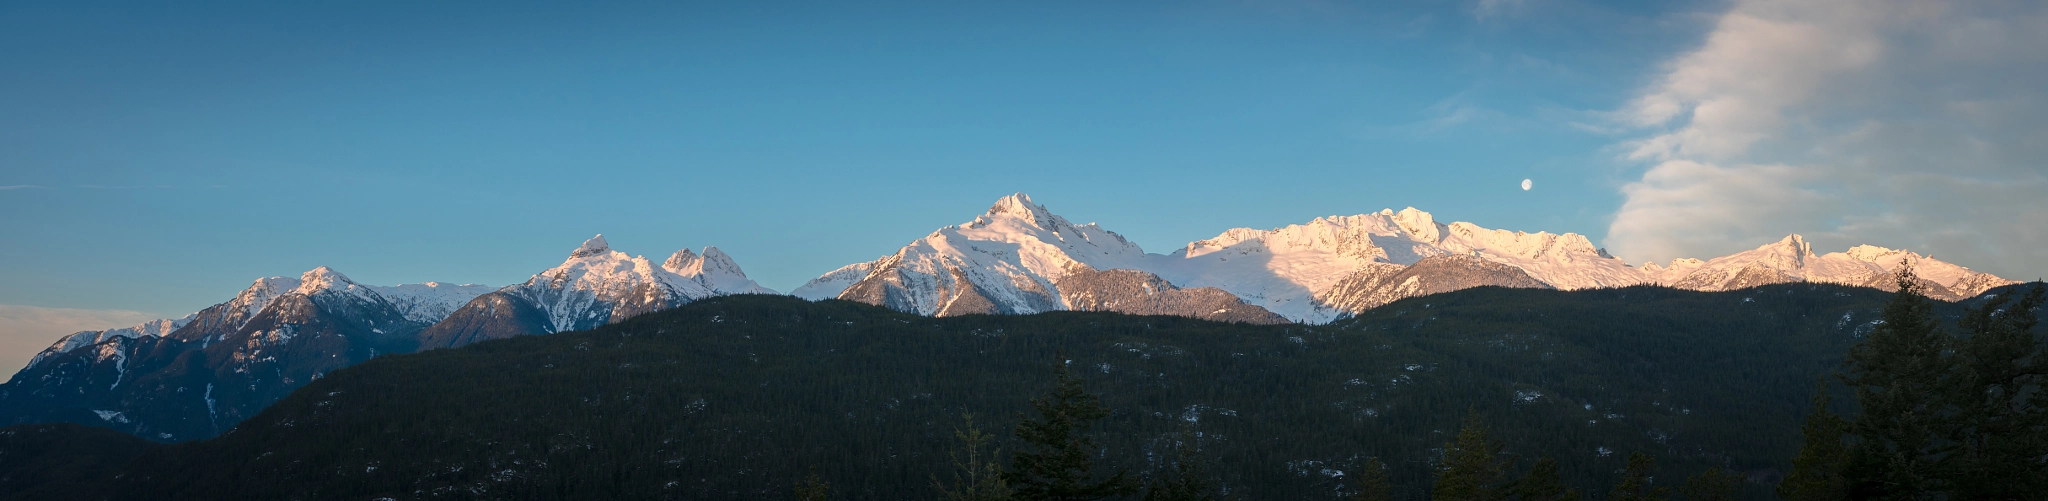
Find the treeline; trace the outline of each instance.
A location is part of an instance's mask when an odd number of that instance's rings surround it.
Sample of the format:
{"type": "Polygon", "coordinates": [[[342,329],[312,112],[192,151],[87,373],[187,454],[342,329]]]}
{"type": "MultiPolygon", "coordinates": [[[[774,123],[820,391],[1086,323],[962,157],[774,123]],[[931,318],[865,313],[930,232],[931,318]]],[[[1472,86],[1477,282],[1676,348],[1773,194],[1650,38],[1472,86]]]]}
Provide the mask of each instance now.
{"type": "Polygon", "coordinates": [[[2045,291],[2038,284],[2020,298],[2005,293],[1965,312],[1953,332],[1942,328],[1933,312],[1936,305],[1922,294],[1908,267],[1899,273],[1900,290],[1883,309],[1882,323],[1851,351],[1836,381],[1852,389],[1857,411],[1845,418],[1832,411],[1825,382],[1803,427],[1803,443],[1791,471],[1776,491],[1793,501],[1826,501],[1850,499],[1974,499],[1995,500],[2048,499],[2048,393],[2048,354],[2033,331],[2045,291]]]}
{"type": "MultiPolygon", "coordinates": [[[[0,429],[0,499],[951,499],[1008,492],[1015,500],[1098,494],[1110,499],[1436,499],[1554,499],[1575,490],[1588,499],[1623,495],[1696,499],[1686,480],[1717,468],[1736,479],[1736,499],[1771,499],[1778,479],[1793,471],[1818,380],[1843,367],[1844,355],[1877,335],[1890,294],[1870,289],[1812,284],[1783,284],[1717,294],[1656,288],[1570,291],[1481,288],[1400,301],[1330,325],[1240,325],[1171,317],[1072,312],[1019,316],[921,317],[855,303],[762,296],[719,297],[588,331],[490,341],[455,349],[383,357],[330,373],[216,439],[87,455],[52,444],[101,442],[103,437],[62,438],[76,427],[0,429]]],[[[1957,325],[1985,305],[1934,303],[1925,312],[1934,324],[1957,325]]],[[[1857,418],[1855,388],[1838,382],[1826,392],[1844,423],[1857,418]]],[[[2005,319],[2024,293],[1982,315],[2005,319]]],[[[1863,442],[1844,431],[1844,451],[1863,442]]]]}

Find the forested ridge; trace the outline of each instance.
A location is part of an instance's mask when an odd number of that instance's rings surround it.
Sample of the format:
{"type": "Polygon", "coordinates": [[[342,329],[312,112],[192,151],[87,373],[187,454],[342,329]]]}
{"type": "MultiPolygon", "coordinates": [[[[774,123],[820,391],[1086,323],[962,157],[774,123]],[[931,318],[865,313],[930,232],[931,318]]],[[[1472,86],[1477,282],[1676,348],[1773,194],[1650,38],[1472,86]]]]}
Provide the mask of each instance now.
{"type": "MultiPolygon", "coordinates": [[[[1357,494],[1371,464],[1385,464],[1384,481],[1394,499],[1423,499],[1467,418],[1485,427],[1515,476],[1548,457],[1563,484],[1594,494],[1631,479],[1680,479],[1718,467],[1741,479],[1736,497],[1762,499],[1791,468],[1816,388],[1872,330],[1890,294],[1870,289],[1801,283],[1709,294],[1653,287],[1575,291],[1481,288],[1403,300],[1324,326],[1230,324],[1174,317],[1068,312],[1018,316],[920,317],[847,301],[810,302],[779,296],[718,297],[587,331],[489,341],[461,348],[380,357],[313,382],[217,439],[162,446],[138,445],[76,425],[23,425],[0,431],[0,497],[19,499],[500,499],[504,498],[793,499],[808,479],[837,499],[938,499],[932,477],[951,473],[965,412],[1006,456],[1022,445],[1011,431],[1034,411],[1032,400],[1053,388],[1058,366],[1099,399],[1106,414],[1091,428],[1100,467],[1124,469],[1141,483],[1169,477],[1187,450],[1197,450],[1216,492],[1233,499],[1336,499],[1357,494]],[[1630,468],[1636,452],[1656,459],[1630,468]]],[[[1933,303],[1931,315],[1952,326],[1966,304],[1933,303]]],[[[1853,397],[1837,388],[1836,410],[1853,413],[1853,397]]]]}

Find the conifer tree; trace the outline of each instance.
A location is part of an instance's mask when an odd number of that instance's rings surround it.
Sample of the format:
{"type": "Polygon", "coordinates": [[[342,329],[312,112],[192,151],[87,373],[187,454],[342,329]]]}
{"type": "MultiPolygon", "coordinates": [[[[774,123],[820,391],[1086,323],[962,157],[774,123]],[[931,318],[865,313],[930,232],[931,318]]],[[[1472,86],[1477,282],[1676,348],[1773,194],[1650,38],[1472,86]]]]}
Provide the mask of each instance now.
{"type": "Polygon", "coordinates": [[[1792,461],[1792,469],[1778,485],[1776,493],[1789,501],[1838,501],[1846,499],[1846,486],[1842,474],[1848,455],[1848,448],[1843,441],[1849,424],[1830,410],[1826,382],[1822,381],[1817,387],[1814,404],[1802,428],[1803,442],[1798,454],[1792,461]]]}
{"type": "Polygon", "coordinates": [[[2048,386],[2048,354],[2032,331],[2037,323],[2036,309],[2044,303],[2044,288],[2037,283],[2024,297],[2012,302],[2013,294],[2003,294],[1967,311],[1958,324],[1967,335],[1957,346],[1956,391],[1951,391],[1953,414],[1947,421],[1948,429],[1937,450],[1942,462],[1936,472],[1949,494],[1956,499],[2021,499],[2048,493],[2048,397],[2041,394],[2048,386]]]}
{"type": "Polygon", "coordinates": [[[1559,463],[1553,458],[1544,457],[1538,460],[1527,474],[1513,483],[1510,492],[1514,498],[1523,501],[1576,501],[1583,497],[1579,491],[1569,488],[1561,479],[1559,463]]]}
{"type": "Polygon", "coordinates": [[[955,436],[961,443],[961,450],[948,452],[949,460],[953,467],[953,481],[949,484],[941,481],[936,474],[932,475],[932,483],[945,501],[1009,501],[1012,497],[1012,492],[1005,480],[998,462],[1001,455],[1000,447],[991,448],[989,444],[995,439],[975,426],[973,413],[963,414],[964,430],[955,430],[955,436]],[[987,450],[987,458],[983,458],[983,450],[987,450]]]}
{"type": "Polygon", "coordinates": [[[829,493],[829,484],[821,479],[817,473],[816,468],[812,467],[806,478],[796,483],[794,487],[794,493],[797,500],[802,501],[825,501],[829,493]]]}
{"type": "Polygon", "coordinates": [[[1653,457],[1640,452],[1635,452],[1630,455],[1623,477],[1606,498],[1610,501],[1666,501],[1669,489],[1653,486],[1652,472],[1655,464],[1653,457]]]}
{"type": "Polygon", "coordinates": [[[1899,288],[1881,313],[1881,320],[1868,337],[1849,351],[1843,380],[1854,389],[1861,412],[1851,422],[1850,431],[1856,438],[1843,472],[1849,498],[1857,499],[1916,499],[1927,495],[1934,472],[1935,434],[1943,420],[1942,396],[1950,390],[1945,380],[1953,371],[1953,362],[1947,354],[1952,342],[1937,327],[1930,300],[1925,297],[1911,266],[1902,266],[1895,276],[1899,288]]]}
{"type": "Polygon", "coordinates": [[[1150,481],[1143,499],[1147,501],[1215,501],[1214,485],[1208,477],[1205,458],[1201,454],[1197,435],[1191,425],[1184,424],[1176,436],[1172,463],[1166,471],[1162,471],[1150,481]]]}
{"type": "Polygon", "coordinates": [[[1500,485],[1505,473],[1504,465],[1497,458],[1499,446],[1488,439],[1487,432],[1478,414],[1474,412],[1467,417],[1454,441],[1443,446],[1443,463],[1438,467],[1431,493],[1432,501],[1492,501],[1503,499],[1505,494],[1500,485]]]}
{"type": "Polygon", "coordinates": [[[1350,501],[1392,501],[1392,489],[1387,477],[1387,467],[1378,457],[1369,458],[1359,473],[1359,483],[1356,490],[1350,498],[1350,501]]]}
{"type": "Polygon", "coordinates": [[[1015,490],[1017,498],[1026,500],[1081,501],[1125,496],[1135,492],[1137,487],[1125,470],[1119,469],[1103,480],[1094,480],[1094,456],[1099,446],[1086,431],[1090,424],[1110,414],[1096,396],[1086,392],[1079,379],[1068,372],[1063,355],[1054,363],[1055,385],[1045,394],[1032,400],[1031,404],[1038,414],[1036,418],[1021,416],[1015,433],[1028,449],[1014,451],[1005,479],[1015,490]]]}
{"type": "Polygon", "coordinates": [[[1714,467],[1688,478],[1683,490],[1685,501],[1735,501],[1742,482],[1741,478],[1718,467],[1714,467]]]}

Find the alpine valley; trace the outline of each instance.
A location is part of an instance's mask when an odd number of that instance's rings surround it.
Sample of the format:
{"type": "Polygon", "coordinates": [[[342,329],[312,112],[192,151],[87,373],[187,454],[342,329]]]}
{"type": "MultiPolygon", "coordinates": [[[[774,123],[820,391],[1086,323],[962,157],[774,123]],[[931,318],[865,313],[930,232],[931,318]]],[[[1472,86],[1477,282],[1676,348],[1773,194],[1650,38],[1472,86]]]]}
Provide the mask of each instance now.
{"type": "MultiPolygon", "coordinates": [[[[1709,293],[1799,282],[1892,290],[1891,273],[1910,264],[1930,297],[1957,302],[2015,282],[1903,250],[1864,246],[1817,256],[1799,234],[1727,257],[1630,266],[1577,234],[1496,230],[1465,222],[1443,223],[1415,208],[1326,217],[1275,229],[1234,228],[1163,254],[1149,253],[1118,234],[1093,224],[1075,225],[1022,193],[1006,196],[967,223],[938,229],[887,256],[834,269],[790,293],[814,301],[837,298],[919,315],[1026,314],[1065,310],[1177,316],[1250,324],[1331,324],[1403,299],[1481,287],[1571,290],[1656,286],[1709,293]]],[[[155,441],[184,441],[218,436],[309,382],[379,355],[458,347],[491,339],[587,330],[718,296],[778,293],[751,281],[732,258],[714,247],[678,251],[659,263],[612,249],[600,235],[579,245],[562,263],[505,288],[429,282],[394,286],[362,285],[324,266],[293,277],[262,277],[233,298],[182,318],[63,336],[0,387],[0,425],[67,422],[110,428],[155,441]]]]}

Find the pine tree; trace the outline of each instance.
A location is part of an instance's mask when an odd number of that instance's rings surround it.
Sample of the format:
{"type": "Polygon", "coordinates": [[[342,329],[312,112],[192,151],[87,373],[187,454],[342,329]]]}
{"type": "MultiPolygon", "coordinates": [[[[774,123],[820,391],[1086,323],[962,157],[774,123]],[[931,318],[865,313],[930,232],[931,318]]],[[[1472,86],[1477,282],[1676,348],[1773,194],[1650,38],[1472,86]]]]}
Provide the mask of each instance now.
{"type": "Polygon", "coordinates": [[[1191,425],[1184,424],[1176,437],[1171,468],[1156,475],[1149,484],[1143,499],[1147,501],[1215,501],[1214,486],[1208,477],[1205,458],[1202,457],[1198,442],[1200,438],[1191,425]]]}
{"type": "Polygon", "coordinates": [[[1561,478],[1559,463],[1554,459],[1546,457],[1538,460],[1527,474],[1513,483],[1509,494],[1521,501],[1573,501],[1583,498],[1582,493],[1568,487],[1561,478]]]}
{"type": "Polygon", "coordinates": [[[955,430],[955,436],[961,443],[961,450],[948,453],[953,469],[953,482],[949,485],[943,482],[934,474],[930,480],[945,501],[1009,501],[1012,497],[1012,491],[1002,477],[1002,471],[998,463],[1001,453],[1000,447],[989,449],[985,460],[982,453],[995,438],[981,430],[975,425],[973,414],[963,414],[964,430],[955,430]]]}
{"type": "Polygon", "coordinates": [[[821,479],[817,473],[816,468],[812,467],[806,478],[796,483],[794,487],[794,493],[797,500],[802,501],[823,501],[827,498],[829,491],[829,484],[821,479]]]}
{"type": "Polygon", "coordinates": [[[2044,288],[2037,284],[2022,298],[2012,302],[2013,294],[2003,294],[1967,311],[1958,324],[1968,336],[1957,347],[1956,388],[1951,392],[1954,415],[1946,420],[1947,429],[1936,452],[1940,457],[1937,483],[1956,499],[2020,499],[2048,492],[2048,398],[2041,394],[2048,380],[2048,354],[2032,331],[2038,321],[2034,310],[2044,303],[2044,288]]]}
{"type": "Polygon", "coordinates": [[[1630,456],[1622,479],[1613,489],[1607,499],[1611,501],[1664,501],[1668,499],[1668,489],[1654,486],[1652,474],[1655,464],[1653,457],[1640,452],[1634,452],[1630,456]]]}
{"type": "Polygon", "coordinates": [[[1094,467],[1093,457],[1099,446],[1086,432],[1089,425],[1110,414],[1096,396],[1086,392],[1079,379],[1070,374],[1063,360],[1054,363],[1055,385],[1051,390],[1030,402],[1039,415],[1034,419],[1021,416],[1015,434],[1030,448],[1012,453],[1011,466],[1004,479],[1014,487],[1017,498],[1027,500],[1082,501],[1124,496],[1135,492],[1138,488],[1122,468],[1101,481],[1092,480],[1094,467]]]}
{"type": "Polygon", "coordinates": [[[1849,426],[1848,422],[1837,416],[1829,408],[1829,399],[1825,380],[1817,388],[1813,407],[1802,427],[1803,443],[1799,452],[1792,462],[1792,471],[1778,484],[1777,493],[1789,501],[1838,501],[1846,499],[1846,486],[1842,474],[1848,455],[1848,449],[1843,440],[1849,426]]]}
{"type": "Polygon", "coordinates": [[[1843,472],[1849,497],[1856,499],[1919,499],[1928,494],[1934,471],[1935,435],[1944,420],[1941,396],[1951,389],[1946,379],[1953,371],[1953,359],[1947,354],[1952,342],[1938,328],[1929,299],[1924,296],[1911,266],[1902,266],[1895,277],[1899,288],[1881,313],[1881,321],[1864,341],[1852,348],[1845,362],[1844,381],[1854,389],[1861,412],[1851,422],[1850,430],[1857,438],[1843,472]]]}
{"type": "Polygon", "coordinates": [[[1504,465],[1497,459],[1498,445],[1490,442],[1484,425],[1477,413],[1473,412],[1468,416],[1454,441],[1445,445],[1443,461],[1437,472],[1431,495],[1432,501],[1492,501],[1504,498],[1505,492],[1499,487],[1505,472],[1504,465]]]}
{"type": "Polygon", "coordinates": [[[1359,473],[1359,482],[1356,492],[1350,497],[1350,501],[1392,501],[1392,489],[1387,477],[1387,469],[1385,465],[1378,457],[1368,459],[1359,473]]]}
{"type": "Polygon", "coordinates": [[[1734,501],[1743,480],[1738,476],[1728,472],[1718,467],[1714,467],[1688,478],[1683,490],[1685,501],[1734,501]]]}

